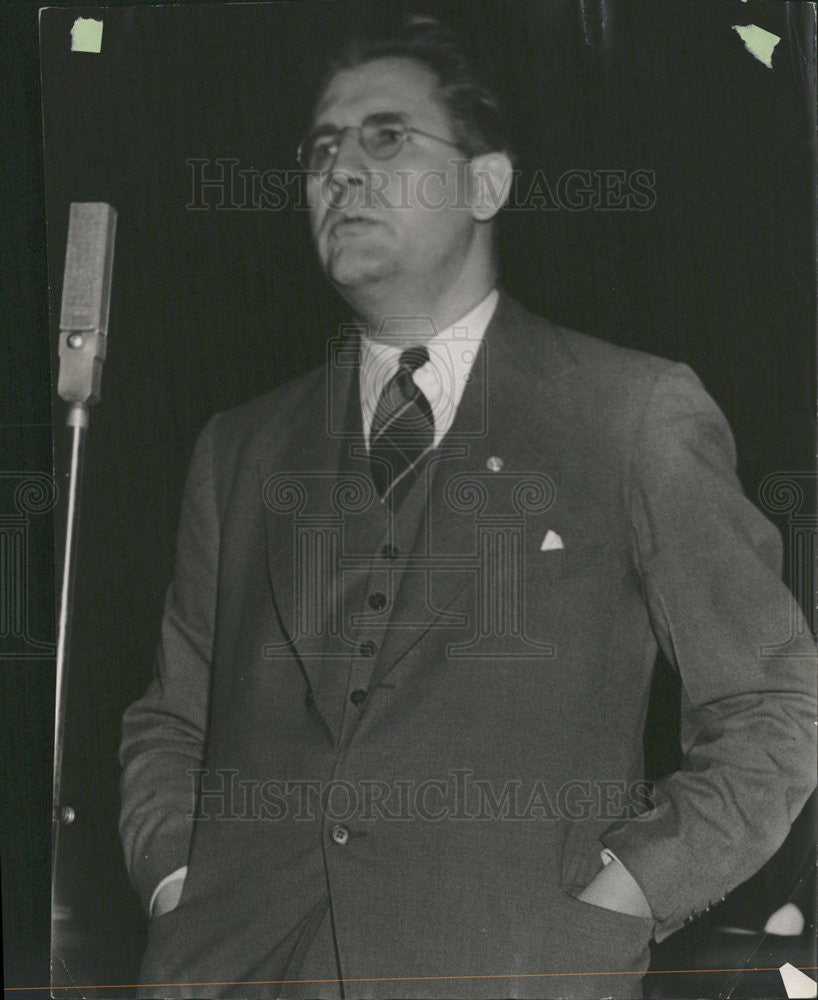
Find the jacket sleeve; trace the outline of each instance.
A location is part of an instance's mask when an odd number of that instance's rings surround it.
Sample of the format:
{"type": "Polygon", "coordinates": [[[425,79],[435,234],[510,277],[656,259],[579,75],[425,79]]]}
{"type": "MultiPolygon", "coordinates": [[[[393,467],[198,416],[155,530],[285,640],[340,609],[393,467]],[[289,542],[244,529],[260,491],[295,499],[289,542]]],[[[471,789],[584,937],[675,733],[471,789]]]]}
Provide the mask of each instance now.
{"type": "Polygon", "coordinates": [[[195,771],[201,767],[207,722],[219,540],[219,528],[213,478],[213,437],[218,416],[205,427],[197,443],[185,485],[176,549],[174,577],[166,595],[160,640],[156,654],[153,678],[145,695],[126,710],[123,721],[120,831],[129,875],[147,911],[152,894],[161,879],[187,863],[196,798],[195,771]]]}
{"type": "Polygon", "coordinates": [[[781,582],[781,544],[779,533],[742,494],[734,469],[735,454],[732,436],[721,412],[686,365],[676,366],[659,379],[645,410],[633,451],[629,500],[634,555],[654,632],[667,658],[676,666],[682,681],[682,764],[680,770],[657,782],[650,815],[608,830],[601,839],[638,881],[651,906],[659,941],[754,874],[780,845],[816,783],[816,664],[814,643],[791,595],[781,582]]]}

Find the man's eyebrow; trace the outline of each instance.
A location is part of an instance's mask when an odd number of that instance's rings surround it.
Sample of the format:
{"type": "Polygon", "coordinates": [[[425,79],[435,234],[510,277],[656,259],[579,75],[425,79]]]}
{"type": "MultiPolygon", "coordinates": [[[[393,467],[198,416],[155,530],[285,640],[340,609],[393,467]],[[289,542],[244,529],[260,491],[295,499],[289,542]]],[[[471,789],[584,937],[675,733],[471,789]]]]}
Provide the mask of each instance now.
{"type": "MultiPolygon", "coordinates": [[[[412,120],[412,116],[409,112],[403,111],[393,111],[386,110],[382,111],[376,111],[366,114],[361,121],[373,122],[376,124],[387,124],[395,122],[399,122],[403,124],[407,124],[412,120]]],[[[325,131],[330,132],[337,131],[339,127],[331,122],[323,122],[314,126],[312,131],[317,132],[321,132],[325,131]]]]}
{"type": "Polygon", "coordinates": [[[333,124],[328,122],[325,122],[318,125],[313,126],[309,133],[311,136],[315,136],[325,134],[332,134],[338,131],[338,127],[333,124]]]}
{"type": "Polygon", "coordinates": [[[412,116],[408,112],[400,111],[377,111],[366,115],[364,120],[373,121],[377,123],[386,123],[396,121],[404,123],[410,121],[412,116]]]}

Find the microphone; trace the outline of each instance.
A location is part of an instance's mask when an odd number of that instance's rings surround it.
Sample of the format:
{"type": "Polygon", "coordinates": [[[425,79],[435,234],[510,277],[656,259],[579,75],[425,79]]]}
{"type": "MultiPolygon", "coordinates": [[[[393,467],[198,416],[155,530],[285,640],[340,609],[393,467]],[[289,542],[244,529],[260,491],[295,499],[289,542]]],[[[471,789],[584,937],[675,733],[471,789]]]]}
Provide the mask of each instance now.
{"type": "Polygon", "coordinates": [[[63,283],[60,324],[58,395],[68,403],[89,405],[99,401],[101,393],[101,374],[107,346],[107,333],[117,212],[110,204],[98,202],[73,202],[70,206],[69,224],[63,283]]]}

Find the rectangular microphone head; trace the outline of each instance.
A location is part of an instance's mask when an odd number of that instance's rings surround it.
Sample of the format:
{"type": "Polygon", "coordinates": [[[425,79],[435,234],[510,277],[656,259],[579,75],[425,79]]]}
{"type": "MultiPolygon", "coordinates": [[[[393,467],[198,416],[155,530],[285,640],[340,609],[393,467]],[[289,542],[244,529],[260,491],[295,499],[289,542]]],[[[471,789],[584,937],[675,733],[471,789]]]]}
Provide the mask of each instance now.
{"type": "Polygon", "coordinates": [[[59,395],[68,402],[95,403],[100,397],[101,371],[106,352],[116,220],[116,211],[107,203],[71,203],[60,317],[60,371],[58,385],[59,395]]]}
{"type": "Polygon", "coordinates": [[[115,210],[106,203],[75,203],[71,203],[64,275],[60,324],[61,330],[95,330],[106,335],[110,298],[116,216],[115,210]]]}

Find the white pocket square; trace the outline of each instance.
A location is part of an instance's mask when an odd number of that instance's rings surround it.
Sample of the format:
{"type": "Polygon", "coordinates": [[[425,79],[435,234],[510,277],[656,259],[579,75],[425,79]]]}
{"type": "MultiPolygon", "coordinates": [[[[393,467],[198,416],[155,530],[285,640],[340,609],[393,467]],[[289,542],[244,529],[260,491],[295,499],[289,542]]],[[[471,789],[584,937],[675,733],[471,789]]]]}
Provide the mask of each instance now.
{"type": "Polygon", "coordinates": [[[548,530],[541,544],[540,550],[543,551],[563,549],[564,547],[561,537],[555,532],[551,530],[548,530]]]}

